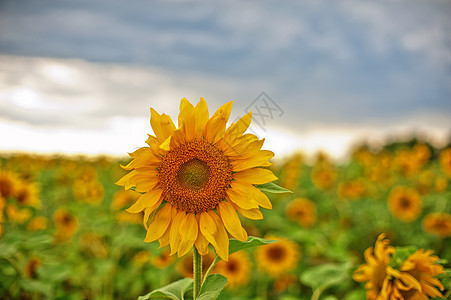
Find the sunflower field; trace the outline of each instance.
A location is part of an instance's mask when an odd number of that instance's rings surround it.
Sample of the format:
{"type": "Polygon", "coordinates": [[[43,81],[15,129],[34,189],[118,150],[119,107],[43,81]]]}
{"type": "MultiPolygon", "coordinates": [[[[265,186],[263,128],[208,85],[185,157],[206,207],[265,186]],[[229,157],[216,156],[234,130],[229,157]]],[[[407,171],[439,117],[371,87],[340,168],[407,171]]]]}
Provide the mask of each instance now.
{"type": "MultiPolygon", "coordinates": [[[[273,209],[262,208],[263,220],[240,219],[248,235],[277,241],[272,243],[231,253],[227,261],[220,260],[210,272],[223,274],[229,280],[218,299],[343,299],[347,300],[376,299],[379,292],[391,292],[393,299],[449,299],[451,292],[450,266],[451,250],[451,148],[437,149],[425,142],[413,141],[392,143],[377,151],[363,145],[355,149],[346,162],[336,163],[324,153],[318,153],[313,161],[307,161],[300,152],[276,161],[269,167],[279,179],[276,183],[293,193],[267,193],[273,209]]],[[[127,174],[119,165],[127,165],[130,160],[107,157],[73,157],[18,154],[2,154],[0,162],[0,299],[135,299],[182,278],[193,276],[193,258],[191,252],[180,256],[170,254],[168,247],[160,248],[157,242],[145,243],[146,231],[143,225],[143,213],[130,213],[126,211],[141,196],[138,192],[124,189],[114,183],[127,174]]],[[[203,258],[203,271],[207,270],[215,258],[212,246],[203,258]]],[[[190,299],[190,292],[183,299],[190,299]]]]}

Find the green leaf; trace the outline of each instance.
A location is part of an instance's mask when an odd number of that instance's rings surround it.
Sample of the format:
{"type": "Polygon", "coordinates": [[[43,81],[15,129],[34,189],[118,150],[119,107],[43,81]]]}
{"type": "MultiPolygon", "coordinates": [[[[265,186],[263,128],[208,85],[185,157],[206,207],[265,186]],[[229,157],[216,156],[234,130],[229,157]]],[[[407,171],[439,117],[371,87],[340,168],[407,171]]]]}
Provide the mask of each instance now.
{"type": "Polygon", "coordinates": [[[404,247],[395,247],[395,251],[393,255],[391,256],[389,265],[393,268],[395,269],[399,269],[403,262],[412,254],[417,250],[417,247],[413,246],[408,246],[404,247]]]}
{"type": "Polygon", "coordinates": [[[198,300],[216,300],[222,290],[224,288],[228,281],[226,277],[220,274],[211,274],[206,278],[204,283],[203,284],[199,293],[198,300]]]}
{"type": "Polygon", "coordinates": [[[185,278],[172,283],[166,286],[151,292],[143,296],[138,297],[138,300],[144,300],[152,298],[167,298],[175,300],[183,300],[185,293],[193,288],[193,279],[189,278],[185,278]]]}
{"type": "Polygon", "coordinates": [[[229,254],[245,249],[263,245],[270,244],[276,242],[276,240],[269,240],[256,237],[249,236],[248,240],[244,242],[239,241],[235,239],[230,239],[229,244],[229,254]]]}
{"type": "Polygon", "coordinates": [[[349,268],[349,264],[344,264],[340,265],[334,264],[326,264],[311,268],[306,271],[300,276],[301,282],[309,286],[314,290],[318,297],[323,291],[332,286],[339,285],[349,278],[349,276],[347,273],[347,269],[349,268]]]}
{"type": "Polygon", "coordinates": [[[63,281],[69,278],[71,274],[71,271],[69,267],[65,265],[61,264],[45,264],[40,267],[39,267],[37,271],[40,278],[47,282],[56,282],[63,281]]]}
{"type": "Polygon", "coordinates": [[[291,193],[293,192],[280,186],[272,182],[270,182],[265,184],[260,185],[256,185],[256,187],[262,191],[266,192],[275,193],[291,193]]]}

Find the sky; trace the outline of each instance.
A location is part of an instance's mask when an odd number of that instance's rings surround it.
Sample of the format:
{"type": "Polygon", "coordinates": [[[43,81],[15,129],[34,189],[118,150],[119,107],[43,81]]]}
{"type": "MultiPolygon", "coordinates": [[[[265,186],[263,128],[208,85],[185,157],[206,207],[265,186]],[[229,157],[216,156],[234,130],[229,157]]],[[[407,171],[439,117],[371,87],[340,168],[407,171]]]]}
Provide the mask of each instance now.
{"type": "Polygon", "coordinates": [[[186,97],[194,104],[203,96],[209,105],[210,115],[225,102],[234,101],[231,122],[251,109],[255,114],[250,131],[266,139],[265,148],[272,150],[278,155],[285,155],[297,149],[307,153],[325,150],[335,157],[343,157],[352,146],[366,140],[376,144],[390,138],[414,133],[439,145],[449,142],[451,132],[451,0],[320,1],[141,1],[99,0],[93,1],[1,0],[0,8],[0,152],[23,151],[122,155],[144,145],[147,134],[151,132],[149,107],[171,115],[176,121],[180,99],[186,97]]]}

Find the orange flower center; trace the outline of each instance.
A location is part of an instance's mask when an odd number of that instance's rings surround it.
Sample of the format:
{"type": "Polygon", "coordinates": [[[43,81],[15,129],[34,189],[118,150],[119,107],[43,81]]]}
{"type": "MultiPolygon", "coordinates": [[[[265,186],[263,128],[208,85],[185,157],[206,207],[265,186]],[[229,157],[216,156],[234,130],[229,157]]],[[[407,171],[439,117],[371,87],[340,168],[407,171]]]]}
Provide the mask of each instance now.
{"type": "Polygon", "coordinates": [[[275,261],[279,261],[283,260],[286,254],[286,252],[284,248],[280,247],[272,247],[272,248],[268,250],[267,255],[270,260],[275,261]]]}
{"type": "Polygon", "coordinates": [[[181,145],[177,148],[170,150],[164,158],[159,169],[159,180],[163,190],[164,200],[170,203],[177,208],[186,212],[198,213],[214,209],[219,202],[223,200],[232,179],[232,168],[227,158],[219,148],[212,144],[203,140],[193,140],[181,145]]]}

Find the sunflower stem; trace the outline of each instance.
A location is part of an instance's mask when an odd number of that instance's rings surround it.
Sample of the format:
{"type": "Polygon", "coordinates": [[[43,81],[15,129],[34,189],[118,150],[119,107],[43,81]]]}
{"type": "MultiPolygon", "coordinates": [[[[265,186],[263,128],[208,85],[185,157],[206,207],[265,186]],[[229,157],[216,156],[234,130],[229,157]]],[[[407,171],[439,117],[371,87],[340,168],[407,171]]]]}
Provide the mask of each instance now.
{"type": "Polygon", "coordinates": [[[194,283],[193,300],[197,299],[198,294],[199,294],[202,282],[202,257],[199,253],[195,246],[193,246],[193,271],[194,283]]]}

